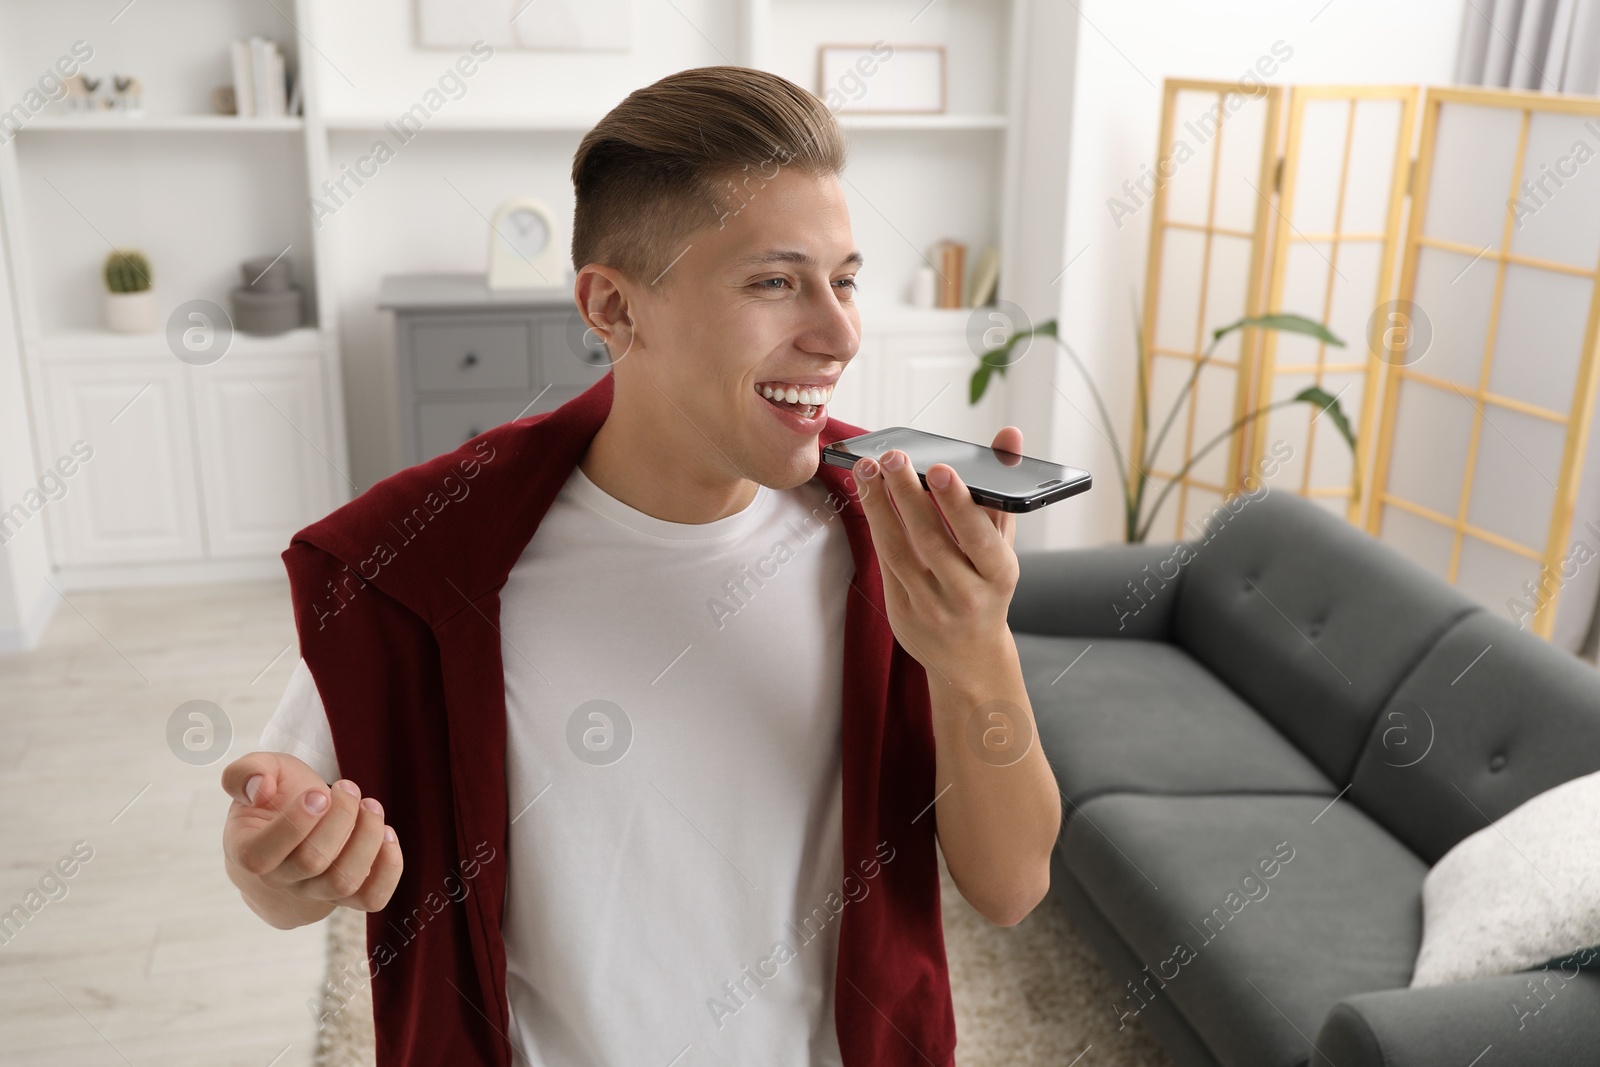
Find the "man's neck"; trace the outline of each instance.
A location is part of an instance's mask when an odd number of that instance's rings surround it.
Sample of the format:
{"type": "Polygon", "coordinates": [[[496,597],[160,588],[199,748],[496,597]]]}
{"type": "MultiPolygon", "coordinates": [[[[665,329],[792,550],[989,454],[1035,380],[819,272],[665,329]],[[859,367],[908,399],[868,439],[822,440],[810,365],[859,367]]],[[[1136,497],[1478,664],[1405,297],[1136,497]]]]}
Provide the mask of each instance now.
{"type": "MultiPolygon", "coordinates": [[[[614,498],[643,513],[665,521],[689,524],[705,524],[743,511],[755,498],[759,483],[748,479],[706,476],[675,443],[670,435],[653,430],[647,413],[620,412],[614,401],[608,416],[578,463],[582,471],[595,485],[614,498]]],[[[698,460],[702,448],[690,452],[698,460]]]]}

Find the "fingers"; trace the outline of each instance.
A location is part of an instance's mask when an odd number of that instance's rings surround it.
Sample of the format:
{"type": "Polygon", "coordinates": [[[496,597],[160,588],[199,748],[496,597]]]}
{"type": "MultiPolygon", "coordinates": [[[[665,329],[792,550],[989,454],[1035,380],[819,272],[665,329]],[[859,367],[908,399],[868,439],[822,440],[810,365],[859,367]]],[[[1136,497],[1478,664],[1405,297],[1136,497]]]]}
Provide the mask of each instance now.
{"type": "MultiPolygon", "coordinates": [[[[898,510],[898,520],[881,523],[893,535],[898,534],[915,563],[902,565],[897,572],[904,581],[917,571],[925,579],[936,573],[942,582],[956,581],[974,571],[965,554],[965,540],[970,538],[972,526],[964,533],[952,523],[951,528],[964,542],[958,547],[945,525],[948,516],[962,509],[982,511],[968,495],[964,503],[946,491],[940,493],[943,515],[922,485],[913,466],[902,450],[886,451],[879,464],[882,485],[898,510]],[[903,533],[898,529],[903,524],[903,533]]],[[[948,470],[950,465],[939,463],[930,468],[930,473],[948,470]]],[[[872,524],[875,542],[880,526],[872,524]]],[[[900,544],[892,542],[891,554],[900,544]]]]}
{"type": "Polygon", "coordinates": [[[392,827],[383,827],[381,844],[366,881],[352,897],[339,900],[335,903],[365,911],[376,911],[386,906],[391,898],[403,871],[403,859],[401,847],[397,840],[392,839],[394,832],[392,827]]]}
{"type": "MultiPolygon", "coordinates": [[[[1006,526],[996,522],[996,514],[1009,521],[1012,517],[1008,513],[995,511],[977,504],[971,497],[971,492],[953,469],[949,469],[948,480],[941,488],[938,484],[939,480],[930,469],[929,482],[934,499],[959,543],[960,551],[986,581],[1007,580],[1016,558],[1009,550],[1006,526]]],[[[947,468],[946,464],[937,464],[934,469],[947,468]]]]}
{"type": "Polygon", "coordinates": [[[275,794],[277,783],[280,777],[280,762],[278,753],[268,752],[252,752],[234,761],[224,768],[221,783],[222,787],[233,799],[246,806],[265,802],[275,794]]]}
{"type": "MultiPolygon", "coordinates": [[[[365,871],[348,872],[336,867],[335,861],[344,848],[355,826],[360,809],[359,788],[349,779],[339,779],[329,793],[329,802],[325,810],[318,814],[302,842],[289,852],[277,870],[269,874],[264,880],[273,885],[294,887],[299,891],[306,888],[300,884],[334,869],[334,880],[354,878],[354,882],[337,896],[349,895],[364,879],[365,871]]],[[[333,896],[318,896],[314,899],[333,899],[333,896]]]]}
{"type": "Polygon", "coordinates": [[[342,902],[356,894],[367,881],[384,842],[384,819],[381,805],[373,798],[363,798],[358,802],[353,828],[343,845],[324,870],[298,884],[297,891],[315,899],[342,902]]]}
{"type": "Polygon", "coordinates": [[[991,448],[1020,455],[1022,453],[1023,435],[1021,430],[1014,426],[1006,426],[997,432],[991,444],[991,448]]]}
{"type": "MultiPolygon", "coordinates": [[[[225,852],[228,858],[242,869],[270,885],[281,885],[317,872],[289,872],[290,878],[278,874],[285,860],[301,846],[329,806],[329,789],[320,784],[300,792],[282,797],[274,796],[264,801],[265,809],[275,812],[264,824],[249,825],[250,820],[234,824],[234,815],[230,813],[230,825],[225,835],[225,852]]],[[[257,798],[262,798],[264,790],[257,790],[257,798]]]]}
{"type": "MultiPolygon", "coordinates": [[[[874,546],[881,564],[903,584],[908,585],[920,579],[926,580],[931,574],[913,547],[901,517],[890,497],[888,475],[879,462],[864,456],[852,468],[859,484],[858,495],[867,518],[874,546]]],[[[903,468],[901,474],[909,473],[903,468]]]]}

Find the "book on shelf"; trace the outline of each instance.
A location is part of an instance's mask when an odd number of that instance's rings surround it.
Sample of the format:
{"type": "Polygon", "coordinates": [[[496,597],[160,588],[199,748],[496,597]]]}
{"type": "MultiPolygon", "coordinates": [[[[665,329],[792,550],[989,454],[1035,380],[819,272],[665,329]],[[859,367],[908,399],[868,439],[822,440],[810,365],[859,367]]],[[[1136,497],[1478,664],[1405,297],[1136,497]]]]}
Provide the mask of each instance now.
{"type": "Polygon", "coordinates": [[[997,286],[999,262],[998,249],[991,245],[984,248],[979,255],[969,278],[965,306],[978,307],[986,305],[994,298],[997,286]]]}
{"type": "Polygon", "coordinates": [[[230,55],[237,116],[244,118],[276,118],[294,114],[300,103],[299,85],[295,84],[293,92],[288,89],[284,57],[276,42],[259,36],[253,36],[247,40],[238,40],[231,43],[230,55]]]}
{"type": "Polygon", "coordinates": [[[950,238],[940,241],[937,247],[940,281],[938,292],[937,308],[952,309],[962,307],[965,249],[965,245],[950,238]]]}

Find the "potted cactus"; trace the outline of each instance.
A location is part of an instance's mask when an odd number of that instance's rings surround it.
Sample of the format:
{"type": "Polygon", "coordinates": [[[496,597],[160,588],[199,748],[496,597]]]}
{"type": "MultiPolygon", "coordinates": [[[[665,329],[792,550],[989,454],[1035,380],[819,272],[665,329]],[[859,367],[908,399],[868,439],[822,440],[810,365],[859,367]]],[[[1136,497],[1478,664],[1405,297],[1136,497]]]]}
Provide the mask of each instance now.
{"type": "Polygon", "coordinates": [[[159,324],[155,299],[151,286],[152,273],[148,261],[142,253],[131,249],[118,249],[108,255],[103,265],[103,276],[106,288],[106,318],[109,329],[121,333],[140,333],[153,332],[159,324]]]}

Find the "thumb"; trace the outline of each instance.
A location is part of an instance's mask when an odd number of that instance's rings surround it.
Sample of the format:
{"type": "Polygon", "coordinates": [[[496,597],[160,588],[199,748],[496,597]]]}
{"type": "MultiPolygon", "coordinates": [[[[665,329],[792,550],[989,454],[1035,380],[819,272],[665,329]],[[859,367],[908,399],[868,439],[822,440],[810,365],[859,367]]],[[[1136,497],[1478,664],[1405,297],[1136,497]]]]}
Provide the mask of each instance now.
{"type": "Polygon", "coordinates": [[[268,752],[252,752],[231,763],[224,769],[221,783],[224,790],[234,799],[247,806],[268,806],[268,802],[277,794],[286,769],[279,754],[268,752]]]}

